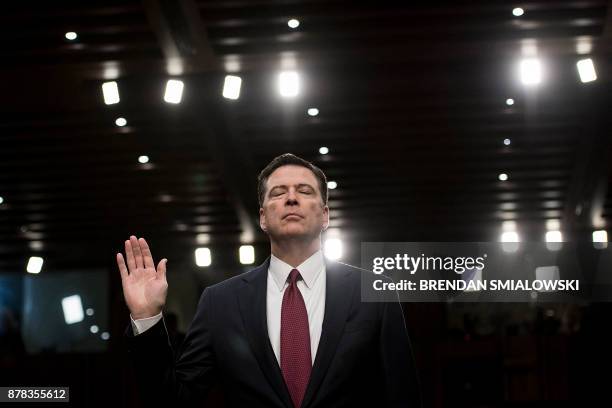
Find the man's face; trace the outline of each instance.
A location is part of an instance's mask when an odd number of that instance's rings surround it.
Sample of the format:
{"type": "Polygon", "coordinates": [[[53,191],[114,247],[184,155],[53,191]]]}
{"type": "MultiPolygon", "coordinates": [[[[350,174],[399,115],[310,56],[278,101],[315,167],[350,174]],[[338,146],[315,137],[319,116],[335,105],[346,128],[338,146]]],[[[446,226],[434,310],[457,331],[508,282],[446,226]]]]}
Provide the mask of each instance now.
{"type": "Polygon", "coordinates": [[[272,239],[300,239],[309,240],[319,237],[322,230],[326,229],[329,223],[329,208],[323,204],[317,179],[312,171],[304,167],[295,165],[286,165],[278,168],[268,176],[263,204],[260,210],[260,227],[269,234],[272,239]]]}

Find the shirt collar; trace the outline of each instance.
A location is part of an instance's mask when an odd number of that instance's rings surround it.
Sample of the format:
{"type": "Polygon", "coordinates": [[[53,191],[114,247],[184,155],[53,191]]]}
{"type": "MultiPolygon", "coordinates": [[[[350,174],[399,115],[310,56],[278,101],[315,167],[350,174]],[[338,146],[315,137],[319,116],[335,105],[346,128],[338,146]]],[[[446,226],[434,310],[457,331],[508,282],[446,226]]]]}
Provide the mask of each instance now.
{"type": "MultiPolygon", "coordinates": [[[[301,277],[308,288],[312,288],[325,266],[322,250],[318,250],[301,264],[295,268],[299,270],[301,277]]],[[[282,291],[289,275],[293,267],[276,257],[272,253],[268,271],[273,278],[279,290],[282,291]]]]}

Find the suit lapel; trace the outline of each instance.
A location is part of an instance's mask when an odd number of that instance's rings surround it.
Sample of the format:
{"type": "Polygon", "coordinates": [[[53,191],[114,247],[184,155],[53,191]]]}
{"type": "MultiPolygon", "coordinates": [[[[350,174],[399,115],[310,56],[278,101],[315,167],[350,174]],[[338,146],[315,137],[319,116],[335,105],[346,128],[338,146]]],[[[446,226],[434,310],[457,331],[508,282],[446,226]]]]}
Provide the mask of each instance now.
{"type": "Polygon", "coordinates": [[[340,264],[333,262],[326,262],[326,286],[324,320],[323,319],[322,331],[309,383],[302,403],[302,407],[306,407],[313,402],[314,397],[324,378],[330,363],[333,358],[338,343],[342,335],[345,323],[349,312],[351,300],[356,292],[347,276],[351,273],[340,264]]]}
{"type": "Polygon", "coordinates": [[[266,310],[267,277],[270,257],[264,263],[243,277],[244,284],[238,294],[240,309],[247,335],[251,348],[265,376],[286,406],[292,408],[292,402],[269,339],[267,325],[266,310]]]}

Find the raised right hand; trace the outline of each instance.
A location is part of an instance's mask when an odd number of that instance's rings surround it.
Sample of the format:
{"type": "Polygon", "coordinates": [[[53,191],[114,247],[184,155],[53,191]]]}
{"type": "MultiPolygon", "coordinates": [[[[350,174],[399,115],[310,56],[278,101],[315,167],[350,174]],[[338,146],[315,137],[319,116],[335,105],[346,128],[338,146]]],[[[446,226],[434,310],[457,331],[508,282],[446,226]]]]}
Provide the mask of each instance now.
{"type": "Polygon", "coordinates": [[[122,254],[118,252],[116,256],[121,277],[124,296],[127,306],[134,320],[155,316],[160,313],[165,304],[167,293],[166,267],[167,259],[161,259],[156,270],[154,265],[153,258],[148,245],[144,238],[137,239],[133,234],[129,240],[125,240],[125,249],[127,260],[127,269],[122,254]]]}

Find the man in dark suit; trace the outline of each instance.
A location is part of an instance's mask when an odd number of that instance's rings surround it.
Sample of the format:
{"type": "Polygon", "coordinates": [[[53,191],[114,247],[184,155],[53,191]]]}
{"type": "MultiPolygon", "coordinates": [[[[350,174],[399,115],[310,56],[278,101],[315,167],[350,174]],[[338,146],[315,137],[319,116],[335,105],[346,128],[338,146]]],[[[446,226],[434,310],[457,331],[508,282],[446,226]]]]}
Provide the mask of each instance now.
{"type": "Polygon", "coordinates": [[[274,159],[259,175],[260,227],[269,235],[272,255],[257,268],[205,289],[200,299],[195,316],[175,360],[162,316],[167,290],[165,258],[155,267],[146,240],[132,236],[125,243],[127,268],[122,253],[117,254],[125,300],[130,311],[131,324],[126,331],[127,348],[145,395],[149,400],[198,404],[216,381],[224,392],[226,401],[233,407],[420,407],[420,397],[412,353],[400,304],[396,302],[361,302],[361,279],[373,279],[371,274],[343,264],[325,260],[321,250],[321,233],[328,227],[327,184],[324,173],[311,163],[290,154],[284,154],[274,159]]]}

